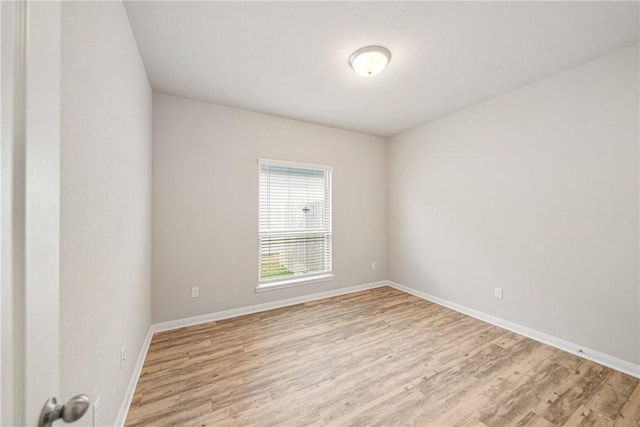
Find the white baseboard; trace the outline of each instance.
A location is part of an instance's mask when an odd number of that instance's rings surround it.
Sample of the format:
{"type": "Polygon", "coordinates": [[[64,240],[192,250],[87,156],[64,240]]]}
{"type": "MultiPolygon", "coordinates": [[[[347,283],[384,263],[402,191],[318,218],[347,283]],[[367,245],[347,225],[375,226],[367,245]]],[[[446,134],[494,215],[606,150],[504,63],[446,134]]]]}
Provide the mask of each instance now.
{"type": "Polygon", "coordinates": [[[387,286],[388,281],[379,281],[350,287],[337,289],[308,295],[243,307],[212,313],[181,319],[163,322],[152,325],[153,332],[164,331],[194,325],[256,313],[298,304],[360,291],[380,287],[387,286]]]}
{"type": "Polygon", "coordinates": [[[153,325],[151,325],[148,331],[137,359],[127,386],[124,397],[116,418],[114,425],[116,427],[123,427],[125,423],[129,408],[131,404],[135,391],[144,363],[153,335],[153,325]]]}
{"type": "Polygon", "coordinates": [[[388,285],[394,288],[456,311],[540,342],[622,372],[631,375],[640,379],[640,365],[635,364],[595,350],[562,339],[479,311],[415,289],[388,280],[388,285]]]}

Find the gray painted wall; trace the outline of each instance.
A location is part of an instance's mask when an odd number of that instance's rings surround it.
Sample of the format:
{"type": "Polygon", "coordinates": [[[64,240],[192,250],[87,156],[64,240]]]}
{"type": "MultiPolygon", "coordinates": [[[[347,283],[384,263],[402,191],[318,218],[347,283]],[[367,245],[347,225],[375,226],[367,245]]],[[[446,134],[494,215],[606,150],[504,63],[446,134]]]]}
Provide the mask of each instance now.
{"type": "Polygon", "coordinates": [[[387,278],[386,259],[386,141],[381,138],[155,93],[153,108],[153,322],[165,321],[383,280],[387,278]],[[258,266],[258,174],[257,159],[261,157],[333,166],[333,281],[256,293],[258,266]],[[200,298],[191,298],[191,289],[194,285],[200,287],[200,298]],[[370,262],[376,262],[376,270],[371,270],[370,262]]]}
{"type": "Polygon", "coordinates": [[[635,363],[640,363],[639,221],[639,127],[638,46],[634,46],[393,137],[388,145],[388,246],[390,280],[635,363]],[[504,300],[493,299],[494,286],[504,288],[504,300]]]}
{"type": "MultiPolygon", "coordinates": [[[[122,2],[64,2],[62,6],[62,107],[61,191],[61,399],[65,400],[76,393],[87,393],[94,399],[101,395],[101,415],[97,425],[113,425],[135,362],[150,324],[151,188],[151,130],[152,92],[122,2]],[[124,368],[120,369],[120,349],[124,345],[129,356],[124,368]]],[[[91,425],[91,414],[87,414],[77,425],[91,425]]]]}

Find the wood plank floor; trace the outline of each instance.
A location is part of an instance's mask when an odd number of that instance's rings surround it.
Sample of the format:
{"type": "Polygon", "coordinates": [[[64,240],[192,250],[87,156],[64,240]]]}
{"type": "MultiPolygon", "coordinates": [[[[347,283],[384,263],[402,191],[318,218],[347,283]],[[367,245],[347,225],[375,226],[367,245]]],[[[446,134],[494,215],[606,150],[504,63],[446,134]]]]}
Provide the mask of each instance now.
{"type": "Polygon", "coordinates": [[[553,426],[640,426],[640,386],[637,379],[391,288],[385,287],[251,315],[159,333],[154,336],[135,393],[125,426],[553,426]]]}

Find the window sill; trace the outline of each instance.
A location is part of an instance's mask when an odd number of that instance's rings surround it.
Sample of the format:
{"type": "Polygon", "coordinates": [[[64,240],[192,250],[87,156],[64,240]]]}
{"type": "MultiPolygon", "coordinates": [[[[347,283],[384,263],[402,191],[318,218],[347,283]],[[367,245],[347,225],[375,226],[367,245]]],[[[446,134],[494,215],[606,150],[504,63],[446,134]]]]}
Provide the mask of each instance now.
{"type": "Polygon", "coordinates": [[[260,284],[256,288],[256,292],[261,292],[298,286],[310,284],[323,282],[333,280],[335,276],[330,273],[321,275],[285,280],[278,281],[260,284]]]}

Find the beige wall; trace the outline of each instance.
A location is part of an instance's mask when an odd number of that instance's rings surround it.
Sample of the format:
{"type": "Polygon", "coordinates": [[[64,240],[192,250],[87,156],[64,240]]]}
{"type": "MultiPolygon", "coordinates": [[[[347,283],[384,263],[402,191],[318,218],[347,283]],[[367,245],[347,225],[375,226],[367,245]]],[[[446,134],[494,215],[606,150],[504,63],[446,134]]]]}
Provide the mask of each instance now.
{"type": "MultiPolygon", "coordinates": [[[[62,9],[62,132],[61,167],[61,400],[78,393],[87,393],[94,400],[101,395],[101,414],[97,425],[108,426],[113,425],[135,362],[150,324],[151,187],[151,120],[152,92],[123,5],[119,2],[64,2],[62,9]],[[129,356],[124,368],[120,369],[120,349],[124,345],[129,356]]],[[[90,412],[76,425],[92,425],[90,412]]]]}
{"type": "Polygon", "coordinates": [[[387,279],[385,212],[386,204],[385,139],[161,94],[154,94],[153,123],[153,322],[176,319],[387,279]],[[334,166],[333,179],[333,281],[256,293],[258,266],[258,174],[257,159],[261,157],[334,166]],[[191,298],[191,289],[194,285],[200,287],[200,298],[191,298]],[[370,262],[376,262],[377,270],[371,270],[370,262]]]}
{"type": "Polygon", "coordinates": [[[391,138],[388,150],[389,279],[472,308],[635,363],[640,363],[639,214],[639,129],[638,46],[634,46],[391,138]],[[504,300],[493,299],[494,287],[504,288],[504,300]]]}

